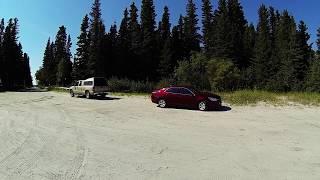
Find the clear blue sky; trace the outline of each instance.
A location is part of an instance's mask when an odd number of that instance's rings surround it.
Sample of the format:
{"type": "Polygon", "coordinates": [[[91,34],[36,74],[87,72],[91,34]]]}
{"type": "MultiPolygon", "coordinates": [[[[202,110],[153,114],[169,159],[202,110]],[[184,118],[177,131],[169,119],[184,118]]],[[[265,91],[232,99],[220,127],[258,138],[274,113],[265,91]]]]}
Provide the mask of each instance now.
{"type": "MultiPolygon", "coordinates": [[[[91,5],[94,0],[0,0],[0,18],[5,18],[6,22],[10,17],[18,17],[20,26],[20,40],[23,46],[24,51],[28,53],[31,59],[31,66],[33,75],[42,63],[42,59],[44,50],[48,37],[54,38],[59,26],[66,25],[68,32],[71,36],[73,41],[73,52],[74,50],[82,19],[85,14],[90,12],[91,5]]],[[[295,16],[297,21],[304,20],[309,28],[309,32],[312,36],[311,42],[314,42],[316,38],[316,30],[320,25],[320,0],[241,0],[248,21],[256,24],[257,18],[257,8],[263,3],[267,5],[271,5],[280,10],[287,9],[295,16]]],[[[102,0],[102,11],[104,22],[107,28],[114,22],[118,24],[121,21],[123,10],[130,5],[132,1],[136,2],[138,8],[141,5],[140,0],[102,0]]],[[[164,5],[168,5],[170,9],[172,23],[176,24],[179,14],[184,14],[187,0],[154,0],[156,7],[158,21],[161,16],[164,5]]],[[[199,11],[201,4],[201,0],[195,0],[199,11]]],[[[217,0],[212,0],[215,9],[217,5],[217,0]]]]}

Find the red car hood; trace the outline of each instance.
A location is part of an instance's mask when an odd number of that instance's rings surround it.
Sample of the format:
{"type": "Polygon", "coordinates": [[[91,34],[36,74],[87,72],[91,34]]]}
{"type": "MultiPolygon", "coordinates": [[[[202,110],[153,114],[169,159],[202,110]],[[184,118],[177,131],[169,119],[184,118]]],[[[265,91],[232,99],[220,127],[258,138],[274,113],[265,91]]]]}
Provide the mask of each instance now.
{"type": "Polygon", "coordinates": [[[215,94],[206,92],[198,92],[196,95],[204,97],[213,97],[214,98],[221,99],[221,97],[215,94]]]}

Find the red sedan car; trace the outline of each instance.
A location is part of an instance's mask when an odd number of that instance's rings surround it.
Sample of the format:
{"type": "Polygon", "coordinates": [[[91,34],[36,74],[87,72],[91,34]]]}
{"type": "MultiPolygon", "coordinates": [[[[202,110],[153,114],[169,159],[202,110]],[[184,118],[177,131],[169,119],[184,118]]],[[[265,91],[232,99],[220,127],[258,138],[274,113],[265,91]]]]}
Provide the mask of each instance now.
{"type": "Polygon", "coordinates": [[[213,109],[217,109],[221,107],[221,97],[217,95],[209,93],[201,92],[195,90],[191,88],[183,87],[171,87],[167,88],[164,88],[160,90],[154,91],[151,96],[151,98],[152,102],[158,104],[158,106],[162,108],[169,107],[178,107],[194,109],[199,109],[200,111],[204,111],[213,109]]]}

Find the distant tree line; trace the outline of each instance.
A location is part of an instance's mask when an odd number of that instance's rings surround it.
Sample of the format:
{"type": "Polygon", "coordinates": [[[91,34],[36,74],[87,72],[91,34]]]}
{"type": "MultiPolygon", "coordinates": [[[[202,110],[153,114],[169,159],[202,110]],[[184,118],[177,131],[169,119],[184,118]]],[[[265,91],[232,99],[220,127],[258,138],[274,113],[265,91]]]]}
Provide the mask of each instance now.
{"type": "Polygon", "coordinates": [[[256,26],[247,22],[239,0],[219,0],[218,7],[214,9],[210,0],[202,0],[202,15],[201,20],[202,26],[200,34],[199,18],[196,12],[197,8],[193,0],[187,0],[186,15],[180,17],[177,25],[171,26],[169,7],[165,6],[160,22],[156,23],[156,15],[153,0],[143,0],[140,13],[134,2],[129,8],[124,10],[119,29],[114,23],[107,32],[101,16],[100,0],[94,0],[90,15],[84,17],[81,26],[81,32],[78,38],[76,54],[72,65],[70,49],[71,40],[66,38],[65,28],[61,26],[55,42],[48,41],[46,49],[42,68],[37,72],[37,78],[40,84],[47,85],[67,85],[73,80],[85,79],[94,76],[110,78],[115,77],[141,81],[161,82],[159,84],[189,84],[202,89],[213,90],[258,89],[277,91],[320,91],[320,28],[318,32],[318,51],[314,51],[309,43],[310,37],[307,26],[303,21],[297,23],[292,15],[286,10],[281,12],[272,7],[261,6],[258,11],[259,19],[256,26]]]}
{"type": "Polygon", "coordinates": [[[9,19],[6,27],[3,19],[1,19],[0,26],[0,80],[3,87],[7,90],[12,90],[20,88],[31,87],[32,85],[32,80],[29,63],[29,58],[28,54],[23,52],[21,43],[18,40],[19,26],[17,17],[14,19],[9,19]]]}

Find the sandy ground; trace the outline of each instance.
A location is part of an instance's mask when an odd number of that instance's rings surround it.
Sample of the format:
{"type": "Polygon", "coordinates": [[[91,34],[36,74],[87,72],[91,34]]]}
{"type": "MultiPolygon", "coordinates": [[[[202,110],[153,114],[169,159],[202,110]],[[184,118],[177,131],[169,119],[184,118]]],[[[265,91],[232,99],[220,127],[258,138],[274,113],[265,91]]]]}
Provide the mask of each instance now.
{"type": "Polygon", "coordinates": [[[71,98],[67,94],[31,92],[27,93],[0,93],[0,180],[13,179],[23,180],[32,179],[62,179],[66,180],[79,179],[181,179],[185,180],[212,179],[241,179],[245,180],[266,179],[320,179],[320,109],[308,107],[268,107],[264,106],[250,107],[232,107],[232,111],[218,112],[201,112],[177,109],[159,109],[146,97],[120,97],[120,99],[98,100],[88,100],[81,98],[71,98]]]}

